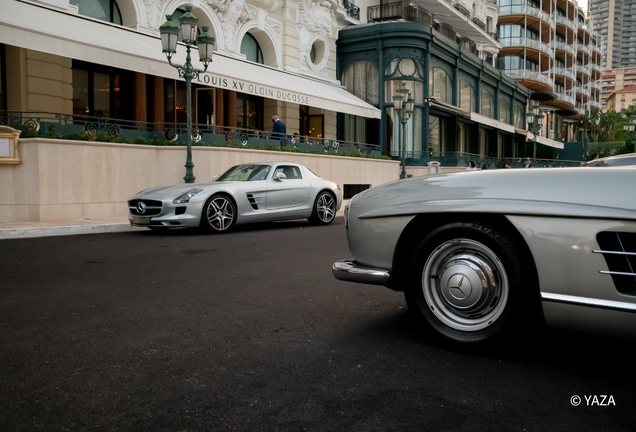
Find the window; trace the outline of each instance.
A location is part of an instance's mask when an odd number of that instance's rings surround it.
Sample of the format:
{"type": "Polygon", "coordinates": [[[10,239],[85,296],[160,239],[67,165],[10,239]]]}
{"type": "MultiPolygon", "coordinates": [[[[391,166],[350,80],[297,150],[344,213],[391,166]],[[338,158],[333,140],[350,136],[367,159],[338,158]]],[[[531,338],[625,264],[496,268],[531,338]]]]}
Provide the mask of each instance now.
{"type": "Polygon", "coordinates": [[[132,120],[132,109],[133,83],[132,73],[111,68],[74,60],[72,69],[73,85],[73,114],[111,118],[132,120]]]}
{"type": "Polygon", "coordinates": [[[254,181],[265,180],[270,169],[270,165],[239,165],[231,168],[219,177],[216,181],[254,181]]]}
{"type": "Polygon", "coordinates": [[[460,105],[462,110],[469,111],[475,111],[474,94],[474,90],[468,81],[464,80],[460,80],[460,105]]]}
{"type": "Polygon", "coordinates": [[[236,103],[237,127],[240,128],[252,130],[263,130],[263,112],[264,100],[260,97],[237,92],[236,98],[237,97],[236,103]]]}
{"type": "Polygon", "coordinates": [[[489,117],[494,118],[494,111],[493,98],[491,94],[486,90],[482,90],[481,93],[480,103],[481,101],[480,113],[485,116],[489,117]]]}
{"type": "Polygon", "coordinates": [[[375,105],[379,104],[379,74],[378,69],[373,63],[366,61],[358,61],[348,66],[345,70],[341,78],[343,86],[352,94],[370,104],[375,105]]]}
{"type": "Polygon", "coordinates": [[[300,170],[297,166],[278,166],[275,170],[272,178],[276,177],[278,173],[283,173],[286,177],[287,180],[302,179],[302,176],[300,170]]]}
{"type": "Polygon", "coordinates": [[[514,127],[515,127],[519,129],[524,129],[524,121],[523,116],[524,118],[523,109],[519,106],[518,105],[514,107],[513,114],[513,119],[514,127]]]}
{"type": "Polygon", "coordinates": [[[499,102],[499,121],[506,123],[510,123],[509,116],[509,106],[508,102],[504,99],[500,99],[499,102]]]}
{"type": "Polygon", "coordinates": [[[255,63],[264,64],[263,58],[263,54],[260,46],[257,41],[250,33],[246,33],[246,34],[241,43],[240,52],[245,55],[247,60],[255,63]]]}
{"type": "Polygon", "coordinates": [[[308,135],[312,137],[323,138],[324,134],[323,131],[324,115],[320,114],[321,115],[309,115],[309,128],[308,135]]]}
{"type": "Polygon", "coordinates": [[[69,0],[69,3],[78,7],[78,14],[116,24],[122,25],[122,19],[120,10],[115,0],[69,0]]]}
{"type": "Polygon", "coordinates": [[[437,67],[433,67],[433,72],[430,79],[431,81],[431,93],[437,100],[442,102],[452,104],[452,82],[448,74],[441,68],[437,67]]]}

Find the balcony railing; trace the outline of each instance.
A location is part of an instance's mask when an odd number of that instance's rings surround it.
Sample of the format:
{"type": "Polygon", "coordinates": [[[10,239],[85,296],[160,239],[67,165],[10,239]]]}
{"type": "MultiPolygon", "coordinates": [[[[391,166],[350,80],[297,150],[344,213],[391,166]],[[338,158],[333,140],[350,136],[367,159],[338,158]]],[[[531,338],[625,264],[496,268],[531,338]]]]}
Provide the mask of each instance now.
{"type": "Polygon", "coordinates": [[[468,38],[459,38],[458,42],[462,48],[463,49],[468,51],[476,56],[478,56],[477,44],[472,40],[468,38]]]}
{"type": "Polygon", "coordinates": [[[541,72],[523,69],[507,69],[502,71],[512,78],[515,79],[527,79],[536,81],[547,85],[552,86],[552,82],[549,76],[545,75],[541,72]]]}
{"type": "Polygon", "coordinates": [[[574,21],[563,16],[557,15],[556,18],[556,22],[562,24],[571,29],[576,29],[576,24],[574,21]]]}
{"type": "Polygon", "coordinates": [[[572,55],[575,55],[575,47],[564,42],[558,41],[554,41],[553,43],[555,48],[569,53],[572,55]]]}
{"type": "Polygon", "coordinates": [[[413,4],[407,5],[401,2],[394,2],[381,5],[367,7],[367,22],[378,22],[399,19],[426,24],[431,27],[433,26],[433,15],[424,9],[413,4]]]}
{"type": "Polygon", "coordinates": [[[473,23],[475,23],[478,27],[484,31],[486,31],[486,24],[480,19],[476,17],[474,17],[471,19],[473,23]]]}
{"type": "Polygon", "coordinates": [[[343,0],[343,6],[345,9],[348,16],[359,21],[360,19],[360,8],[352,3],[346,0],[343,0]]]}
{"type": "Polygon", "coordinates": [[[577,47],[577,51],[585,53],[589,55],[591,54],[590,49],[590,48],[584,45],[580,44],[578,44],[577,47]]]}
{"type": "Polygon", "coordinates": [[[541,9],[529,6],[519,5],[513,6],[500,6],[499,11],[499,16],[508,15],[532,15],[538,17],[545,22],[552,25],[552,20],[550,15],[541,9]]]}
{"type": "MultiPolygon", "coordinates": [[[[512,168],[523,168],[525,157],[515,157],[517,158],[503,156],[500,158],[495,157],[469,153],[449,151],[439,152],[433,152],[406,150],[405,156],[408,166],[426,166],[428,162],[435,161],[440,162],[443,167],[466,167],[470,161],[474,162],[479,169],[485,165],[488,169],[504,169],[506,162],[510,164],[512,168]]],[[[536,166],[549,168],[556,167],[580,167],[584,162],[579,161],[556,159],[543,159],[537,158],[536,166]]],[[[391,152],[391,156],[397,159],[402,155],[396,150],[391,152]]]]}
{"type": "Polygon", "coordinates": [[[460,3],[455,3],[453,6],[461,13],[465,16],[470,19],[471,17],[471,12],[465,7],[460,3]]]}
{"type": "Polygon", "coordinates": [[[575,76],[574,72],[569,68],[555,67],[550,70],[550,72],[554,74],[563,76],[568,78],[572,80],[575,80],[575,76]]]}
{"type": "Polygon", "coordinates": [[[571,91],[565,92],[556,92],[557,91],[554,92],[558,99],[574,106],[575,104],[575,98],[572,92],[571,91]]]}
{"type": "Polygon", "coordinates": [[[540,50],[549,55],[552,56],[551,47],[547,44],[539,40],[534,39],[525,37],[510,37],[506,38],[500,38],[499,42],[502,47],[523,47],[532,48],[540,50]]]}
{"type": "Polygon", "coordinates": [[[488,35],[494,39],[494,40],[498,41],[499,39],[499,37],[497,33],[495,32],[488,32],[488,35]]]}
{"type": "MultiPolygon", "coordinates": [[[[119,142],[153,145],[185,145],[187,134],[186,123],[151,123],[90,116],[35,112],[0,111],[0,125],[6,125],[24,131],[28,130],[34,135],[42,137],[92,141],[119,142]]],[[[375,145],[311,137],[305,137],[295,140],[289,135],[281,139],[272,137],[271,132],[202,124],[192,124],[192,137],[194,146],[215,146],[272,150],[294,151],[312,153],[318,152],[332,154],[366,154],[376,156],[382,155],[379,146],[375,145]]]]}
{"type": "Polygon", "coordinates": [[[445,23],[434,23],[433,28],[439,32],[444,36],[452,40],[452,41],[457,42],[456,40],[457,34],[456,30],[451,26],[445,23]]]}

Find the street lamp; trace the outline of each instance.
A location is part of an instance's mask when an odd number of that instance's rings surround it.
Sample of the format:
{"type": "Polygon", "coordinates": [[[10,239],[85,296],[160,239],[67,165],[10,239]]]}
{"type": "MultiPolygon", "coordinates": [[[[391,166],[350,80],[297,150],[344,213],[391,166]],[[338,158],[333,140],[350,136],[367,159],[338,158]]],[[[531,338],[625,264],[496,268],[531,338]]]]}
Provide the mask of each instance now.
{"type": "Polygon", "coordinates": [[[544,116],[541,112],[538,102],[535,102],[529,111],[526,115],[526,119],[528,126],[529,131],[533,133],[534,140],[533,153],[533,166],[536,166],[536,158],[537,140],[537,136],[542,126],[542,121],[544,116]]]}
{"type": "Polygon", "coordinates": [[[401,170],[400,179],[404,179],[407,177],[405,168],[406,150],[406,124],[414,110],[414,99],[410,97],[410,90],[406,88],[406,84],[402,82],[402,87],[396,90],[396,93],[393,97],[393,104],[402,126],[402,138],[400,144],[401,152],[401,170]]]}
{"type": "Polygon", "coordinates": [[[633,133],[636,128],[636,118],[632,118],[629,123],[625,124],[622,128],[626,131],[629,132],[629,142],[631,142],[634,147],[632,150],[636,150],[636,145],[634,145],[634,140],[633,133]]]}
{"type": "Polygon", "coordinates": [[[186,172],[184,179],[186,183],[194,183],[195,179],[193,172],[192,151],[191,152],[192,140],[191,85],[192,79],[198,79],[200,73],[204,73],[212,61],[212,57],[215,39],[209,34],[207,26],[202,27],[202,31],[197,38],[197,27],[198,19],[191,12],[193,6],[185,6],[186,12],[179,18],[180,28],[173,23],[171,14],[166,16],[167,20],[160,28],[163,53],[165,53],[169,63],[179,71],[179,77],[184,79],[186,83],[187,111],[187,132],[186,143],[187,147],[186,172]],[[187,51],[185,66],[172,64],[171,59],[176,52],[178,36],[180,32],[187,51]],[[192,65],[190,51],[198,45],[199,57],[204,66],[204,70],[197,70],[192,65]]]}

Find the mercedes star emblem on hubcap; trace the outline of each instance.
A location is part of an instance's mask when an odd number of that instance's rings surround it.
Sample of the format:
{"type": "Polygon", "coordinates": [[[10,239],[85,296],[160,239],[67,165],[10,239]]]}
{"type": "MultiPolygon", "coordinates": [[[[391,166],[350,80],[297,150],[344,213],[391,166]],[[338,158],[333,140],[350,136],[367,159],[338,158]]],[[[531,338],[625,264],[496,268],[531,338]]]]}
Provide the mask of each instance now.
{"type": "Polygon", "coordinates": [[[146,209],[146,205],[144,202],[140,201],[137,204],[137,209],[138,213],[143,214],[145,213],[146,209]]]}
{"type": "Polygon", "coordinates": [[[458,300],[463,300],[469,297],[472,292],[472,285],[469,279],[463,274],[459,273],[452,275],[448,282],[448,291],[451,296],[458,300]]]}

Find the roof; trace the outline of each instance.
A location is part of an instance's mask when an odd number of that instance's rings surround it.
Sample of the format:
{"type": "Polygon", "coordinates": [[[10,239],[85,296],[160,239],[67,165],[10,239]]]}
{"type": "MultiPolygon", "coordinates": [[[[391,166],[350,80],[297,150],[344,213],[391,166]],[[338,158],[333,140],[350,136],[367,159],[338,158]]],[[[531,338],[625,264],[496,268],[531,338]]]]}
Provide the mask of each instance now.
{"type": "Polygon", "coordinates": [[[627,86],[620,90],[615,91],[614,93],[620,94],[625,93],[636,93],[636,85],[629,85],[631,86],[627,86]]]}

